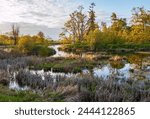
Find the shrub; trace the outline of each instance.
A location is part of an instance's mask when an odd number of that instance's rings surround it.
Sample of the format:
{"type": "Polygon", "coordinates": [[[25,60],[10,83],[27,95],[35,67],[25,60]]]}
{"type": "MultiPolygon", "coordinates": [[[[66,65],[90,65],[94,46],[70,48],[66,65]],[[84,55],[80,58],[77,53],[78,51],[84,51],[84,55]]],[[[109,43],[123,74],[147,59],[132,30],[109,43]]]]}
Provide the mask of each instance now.
{"type": "Polygon", "coordinates": [[[22,37],[21,37],[18,43],[18,47],[19,51],[25,54],[29,55],[44,56],[48,56],[53,55],[55,54],[55,50],[54,50],[50,48],[47,47],[49,46],[45,43],[46,41],[45,39],[45,42],[43,38],[43,40],[40,40],[39,38],[28,36],[24,36],[22,37]]]}
{"type": "Polygon", "coordinates": [[[46,46],[39,45],[36,45],[32,46],[30,50],[28,52],[29,55],[44,56],[42,57],[46,56],[50,56],[55,54],[56,52],[54,49],[50,48],[49,48],[46,46]]]}

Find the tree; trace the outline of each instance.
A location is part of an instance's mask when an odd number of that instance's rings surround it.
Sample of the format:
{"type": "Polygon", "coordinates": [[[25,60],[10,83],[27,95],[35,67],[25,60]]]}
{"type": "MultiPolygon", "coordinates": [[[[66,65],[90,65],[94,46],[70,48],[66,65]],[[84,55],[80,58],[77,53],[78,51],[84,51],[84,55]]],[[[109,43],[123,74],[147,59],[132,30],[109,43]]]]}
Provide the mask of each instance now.
{"type": "Polygon", "coordinates": [[[150,42],[150,34],[149,36],[150,32],[150,11],[145,10],[142,6],[141,8],[139,7],[135,8],[133,8],[132,13],[132,17],[131,21],[132,25],[131,27],[130,38],[132,41],[132,42],[141,43],[145,43],[150,42]]]}
{"type": "Polygon", "coordinates": [[[19,33],[20,29],[19,26],[13,24],[12,27],[12,38],[14,41],[14,45],[16,45],[19,37],[19,33]]]}
{"type": "Polygon", "coordinates": [[[87,16],[83,13],[83,9],[84,9],[81,5],[80,7],[79,5],[78,10],[74,11],[71,15],[70,13],[70,19],[66,22],[64,26],[66,27],[63,28],[65,33],[70,34],[68,35],[72,36],[72,40],[74,44],[76,40],[80,41],[81,43],[84,39],[84,33],[86,32],[87,28],[87,16]]]}
{"type": "Polygon", "coordinates": [[[44,33],[40,31],[37,35],[38,36],[41,38],[44,38],[45,37],[44,33]]]}
{"type": "Polygon", "coordinates": [[[96,22],[95,24],[96,17],[94,9],[95,5],[96,7],[95,3],[91,3],[90,8],[89,6],[89,10],[88,14],[89,12],[89,17],[87,23],[88,21],[87,25],[88,23],[88,29],[87,34],[91,31],[93,31],[98,28],[98,24],[96,22]]]}
{"type": "Polygon", "coordinates": [[[64,32],[63,32],[59,34],[59,38],[64,40],[64,39],[68,40],[68,36],[67,38],[64,32]]]}
{"type": "Polygon", "coordinates": [[[18,46],[19,51],[23,53],[28,53],[29,50],[30,52],[30,50],[33,46],[35,42],[32,38],[31,36],[27,35],[26,36],[22,36],[18,42],[17,46],[18,46]]]}
{"type": "Polygon", "coordinates": [[[0,35],[0,45],[3,44],[3,45],[10,44],[12,45],[13,43],[11,38],[10,40],[10,37],[6,35],[0,35]]]}
{"type": "Polygon", "coordinates": [[[86,36],[87,42],[90,47],[91,50],[95,50],[96,49],[95,45],[96,47],[96,43],[101,41],[101,31],[98,29],[93,30],[95,31],[90,31],[88,35],[86,36]]]}
{"type": "Polygon", "coordinates": [[[117,17],[116,13],[113,12],[111,16],[111,18],[112,24],[116,22],[117,21],[117,17]]]}
{"type": "Polygon", "coordinates": [[[145,30],[146,26],[150,26],[150,11],[146,11],[142,6],[142,8],[138,7],[137,8],[133,8],[132,13],[132,20],[131,20],[134,26],[135,25],[142,25],[143,29],[143,32],[145,30]]]}
{"type": "Polygon", "coordinates": [[[102,32],[107,32],[107,26],[106,22],[101,22],[102,32]]]}
{"type": "Polygon", "coordinates": [[[123,30],[127,28],[127,26],[126,19],[124,18],[118,18],[116,14],[117,13],[112,13],[111,18],[112,23],[111,28],[112,31],[117,33],[118,35],[118,33],[123,31],[123,30]]]}
{"type": "Polygon", "coordinates": [[[14,45],[18,44],[17,43],[17,41],[19,37],[19,33],[20,29],[19,26],[13,24],[12,27],[12,38],[14,41],[14,45]]]}

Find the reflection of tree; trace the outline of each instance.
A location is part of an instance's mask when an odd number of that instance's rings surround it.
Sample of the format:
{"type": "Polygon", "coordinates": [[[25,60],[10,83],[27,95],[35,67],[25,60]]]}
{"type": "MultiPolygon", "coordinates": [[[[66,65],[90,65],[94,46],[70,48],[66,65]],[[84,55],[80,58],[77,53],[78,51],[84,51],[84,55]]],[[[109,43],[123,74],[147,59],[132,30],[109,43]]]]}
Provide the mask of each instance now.
{"type": "Polygon", "coordinates": [[[112,69],[112,76],[115,77],[120,75],[119,69],[120,69],[124,68],[125,64],[124,60],[123,62],[123,57],[117,55],[117,56],[112,57],[110,60],[110,66],[112,69]]]}
{"type": "Polygon", "coordinates": [[[135,65],[139,66],[140,69],[142,69],[143,65],[143,59],[147,56],[144,54],[135,54],[128,57],[128,62],[132,64],[137,64],[135,65]]]}
{"type": "Polygon", "coordinates": [[[119,74],[118,69],[117,70],[114,66],[113,68],[110,62],[110,66],[109,64],[108,67],[110,71],[109,77],[112,79],[115,79],[118,74],[119,74]]]}
{"type": "Polygon", "coordinates": [[[124,61],[111,61],[110,64],[112,68],[117,69],[121,69],[126,65],[122,62],[124,61]]]}

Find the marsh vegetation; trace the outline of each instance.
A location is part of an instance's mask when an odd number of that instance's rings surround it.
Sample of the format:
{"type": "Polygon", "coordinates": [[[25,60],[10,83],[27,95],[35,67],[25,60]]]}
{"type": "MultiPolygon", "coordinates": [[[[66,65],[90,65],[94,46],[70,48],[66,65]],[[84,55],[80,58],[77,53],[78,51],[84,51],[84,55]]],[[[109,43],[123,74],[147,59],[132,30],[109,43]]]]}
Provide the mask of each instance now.
{"type": "Polygon", "coordinates": [[[71,53],[71,57],[49,57],[27,56],[18,57],[7,55],[11,57],[5,59],[5,58],[0,59],[0,76],[1,96],[1,101],[150,101],[150,65],[150,56],[141,54],[132,54],[125,56],[109,55],[110,58],[99,59],[95,58],[96,56],[92,59],[88,57],[82,57],[75,54],[74,58],[71,53]]]}
{"type": "Polygon", "coordinates": [[[64,24],[64,32],[60,34],[60,41],[55,41],[46,38],[43,32],[39,32],[38,34],[33,36],[27,35],[19,35],[19,28],[17,25],[13,25],[10,35],[0,35],[0,101],[68,101],[78,102],[80,101],[84,102],[109,101],[114,102],[118,101],[121,102],[130,101],[134,102],[141,101],[150,101],[150,27],[150,12],[142,8],[134,8],[132,11],[132,24],[128,25],[125,18],[120,18],[113,12],[111,18],[112,23],[109,27],[103,21],[100,27],[96,21],[96,14],[94,10],[95,5],[93,2],[89,8],[88,15],[83,13],[83,7],[80,6],[77,10],[70,15],[70,19],[64,24]]]}

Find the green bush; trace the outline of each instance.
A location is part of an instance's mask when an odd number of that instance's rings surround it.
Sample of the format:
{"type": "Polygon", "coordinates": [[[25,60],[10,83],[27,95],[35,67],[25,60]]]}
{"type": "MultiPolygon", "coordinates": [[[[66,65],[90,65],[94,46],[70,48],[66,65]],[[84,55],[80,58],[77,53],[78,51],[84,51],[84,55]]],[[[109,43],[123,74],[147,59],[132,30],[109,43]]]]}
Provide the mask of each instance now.
{"type": "Polygon", "coordinates": [[[49,48],[46,46],[39,45],[35,45],[33,46],[32,46],[28,52],[29,55],[44,56],[42,57],[46,56],[50,56],[55,54],[56,52],[54,49],[50,48],[49,48]]]}
{"type": "Polygon", "coordinates": [[[29,55],[44,56],[42,57],[46,56],[50,56],[55,54],[56,53],[54,49],[50,48],[48,48],[48,44],[46,42],[48,41],[45,39],[41,39],[37,37],[26,36],[22,36],[19,40],[18,44],[17,45],[17,51],[18,49],[21,53],[29,55]]]}

